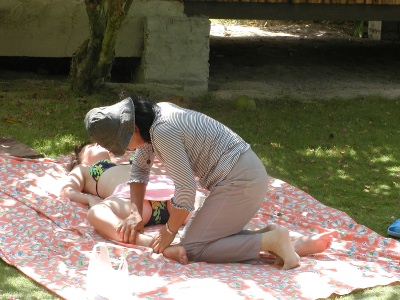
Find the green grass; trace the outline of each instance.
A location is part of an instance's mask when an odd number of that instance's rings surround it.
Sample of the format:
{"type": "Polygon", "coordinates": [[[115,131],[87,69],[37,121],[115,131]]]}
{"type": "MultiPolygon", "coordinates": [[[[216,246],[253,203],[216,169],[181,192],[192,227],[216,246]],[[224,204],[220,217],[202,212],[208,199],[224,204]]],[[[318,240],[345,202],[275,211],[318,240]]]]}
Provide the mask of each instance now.
{"type": "MultiPolygon", "coordinates": [[[[344,99],[328,101],[315,100],[303,102],[285,98],[271,101],[267,99],[256,99],[257,109],[250,111],[235,110],[234,101],[218,100],[209,94],[195,99],[177,97],[182,105],[199,110],[225,123],[244,138],[261,158],[271,176],[281,179],[304,190],[323,203],[345,212],[358,222],[385,236],[387,227],[393,222],[393,218],[399,218],[400,190],[400,130],[398,116],[400,109],[400,99],[389,100],[378,97],[344,99]]],[[[84,128],[83,119],[87,111],[92,107],[114,103],[118,100],[121,93],[129,94],[128,85],[101,91],[89,97],[78,97],[68,91],[68,85],[61,81],[36,78],[14,80],[0,75],[0,131],[2,136],[13,137],[49,157],[70,153],[74,144],[88,139],[84,128]]],[[[58,299],[44,289],[28,280],[14,268],[0,261],[0,300],[12,297],[18,299],[58,299]]],[[[399,299],[400,287],[394,286],[376,288],[340,297],[344,299],[399,299]]]]}

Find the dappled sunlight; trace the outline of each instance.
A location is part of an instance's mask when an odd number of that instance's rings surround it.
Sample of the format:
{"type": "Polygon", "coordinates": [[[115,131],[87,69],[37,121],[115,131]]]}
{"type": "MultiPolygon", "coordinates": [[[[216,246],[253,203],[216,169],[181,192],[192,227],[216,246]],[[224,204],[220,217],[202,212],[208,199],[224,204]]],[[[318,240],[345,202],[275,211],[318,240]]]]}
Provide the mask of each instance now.
{"type": "Polygon", "coordinates": [[[48,174],[45,174],[44,176],[37,178],[37,186],[41,189],[42,189],[48,193],[58,196],[60,195],[61,188],[64,184],[66,181],[66,177],[60,178],[56,178],[48,174]]]}
{"type": "Polygon", "coordinates": [[[350,265],[348,262],[338,261],[323,261],[318,263],[325,267],[321,270],[321,274],[326,275],[333,279],[338,281],[345,280],[352,283],[353,287],[354,286],[365,288],[375,285],[375,277],[372,273],[368,276],[369,271],[365,261],[355,262],[354,260],[350,265]]]}
{"type": "MultiPolygon", "coordinates": [[[[326,277],[322,277],[318,272],[302,272],[294,276],[294,281],[298,284],[303,287],[303,291],[302,296],[303,296],[310,299],[314,299],[321,298],[321,293],[319,288],[318,287],[329,285],[330,278],[326,277]]],[[[329,290],[328,290],[327,294],[322,296],[327,298],[331,294],[329,290]]]]}
{"type": "Polygon", "coordinates": [[[227,284],[222,282],[219,280],[211,278],[202,278],[198,279],[188,279],[184,281],[173,283],[168,285],[168,296],[173,299],[192,299],[195,294],[196,298],[207,299],[243,299],[243,297],[238,294],[235,289],[231,288],[227,284]]]}
{"type": "Polygon", "coordinates": [[[31,173],[26,176],[28,179],[33,180],[34,185],[29,185],[26,189],[35,194],[39,196],[49,196],[49,194],[55,195],[59,197],[61,188],[67,178],[59,176],[59,174],[55,177],[48,174],[43,174],[41,177],[31,173]]]}
{"type": "Polygon", "coordinates": [[[231,25],[213,24],[211,25],[210,34],[211,36],[222,37],[254,37],[258,36],[267,37],[293,37],[298,38],[301,36],[297,34],[292,34],[288,33],[283,30],[278,32],[270,31],[266,28],[253,27],[247,26],[235,25],[231,25]]]}
{"type": "Polygon", "coordinates": [[[342,30],[333,27],[326,24],[310,23],[297,24],[299,23],[266,21],[264,22],[254,22],[247,20],[211,20],[210,36],[213,37],[253,37],[270,37],[274,38],[278,37],[299,39],[312,38],[345,38],[349,35],[342,30]]]}
{"type": "Polygon", "coordinates": [[[371,162],[376,163],[381,163],[394,162],[397,160],[392,156],[394,155],[391,154],[387,155],[382,155],[378,157],[372,158],[371,157],[371,162]]]}
{"type": "Polygon", "coordinates": [[[8,207],[17,206],[15,205],[19,202],[17,200],[7,199],[3,199],[1,200],[2,206],[0,209],[0,213],[2,210],[2,207],[4,207],[8,207]]]}
{"type": "Polygon", "coordinates": [[[274,179],[272,183],[271,184],[272,188],[273,187],[279,188],[284,186],[283,185],[285,184],[285,182],[279,179],[274,179]]]}
{"type": "Polygon", "coordinates": [[[282,145],[280,143],[272,142],[270,143],[273,148],[282,148],[282,145]]]}
{"type": "Polygon", "coordinates": [[[61,153],[65,153],[72,152],[72,150],[68,151],[67,149],[73,149],[73,146],[78,145],[82,143],[77,137],[76,135],[70,134],[63,135],[58,135],[49,140],[45,138],[40,140],[34,140],[34,148],[40,153],[47,153],[47,156],[57,156],[61,154],[61,153]]]}
{"type": "Polygon", "coordinates": [[[320,157],[343,157],[345,156],[350,157],[356,159],[358,154],[357,153],[355,149],[354,149],[350,146],[347,145],[343,147],[342,148],[334,146],[333,146],[329,148],[324,148],[320,146],[316,147],[311,147],[296,151],[303,155],[311,157],[311,156],[320,157]]]}
{"type": "Polygon", "coordinates": [[[369,193],[370,192],[372,193],[381,195],[386,196],[390,195],[390,194],[392,191],[392,187],[389,186],[385,184],[382,184],[375,187],[367,188],[367,186],[364,190],[364,191],[369,193]]]}
{"type": "Polygon", "coordinates": [[[389,172],[389,173],[392,177],[396,177],[399,178],[400,176],[400,166],[394,166],[386,168],[389,172]]]}
{"type": "Polygon", "coordinates": [[[340,179],[347,180],[353,180],[349,174],[348,174],[343,170],[339,169],[338,171],[337,169],[337,175],[340,179]]]}

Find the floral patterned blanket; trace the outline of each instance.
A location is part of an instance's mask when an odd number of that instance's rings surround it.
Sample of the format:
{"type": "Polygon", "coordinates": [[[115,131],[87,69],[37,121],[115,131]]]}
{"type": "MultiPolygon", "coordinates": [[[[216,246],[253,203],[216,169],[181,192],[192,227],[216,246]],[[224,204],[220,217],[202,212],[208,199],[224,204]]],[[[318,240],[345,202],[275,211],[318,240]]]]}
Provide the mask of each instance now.
{"type": "MultiPolygon", "coordinates": [[[[194,295],[204,298],[243,299],[313,299],[324,298],[334,294],[343,295],[359,289],[382,285],[397,284],[400,280],[400,243],[394,239],[384,237],[357,223],[344,213],[324,205],[306,193],[278,179],[269,178],[270,187],[262,207],[251,222],[256,227],[274,224],[286,226],[291,230],[304,234],[331,232],[334,237],[331,245],[325,252],[301,258],[301,266],[285,272],[273,264],[254,265],[237,263],[225,264],[191,263],[184,266],[151,251],[147,248],[136,246],[115,248],[116,254],[123,252],[129,265],[129,272],[132,278],[133,290],[132,299],[189,299],[194,295]]],[[[67,175],[70,162],[67,156],[54,159],[46,158],[26,159],[3,155],[0,158],[0,257],[40,284],[64,299],[85,299],[85,279],[91,250],[96,243],[103,241],[111,244],[94,231],[86,219],[87,207],[57,196],[60,183],[67,175]]],[[[162,166],[155,165],[154,174],[163,174],[162,166]]],[[[158,226],[147,227],[149,233],[156,232],[158,226]]]]}

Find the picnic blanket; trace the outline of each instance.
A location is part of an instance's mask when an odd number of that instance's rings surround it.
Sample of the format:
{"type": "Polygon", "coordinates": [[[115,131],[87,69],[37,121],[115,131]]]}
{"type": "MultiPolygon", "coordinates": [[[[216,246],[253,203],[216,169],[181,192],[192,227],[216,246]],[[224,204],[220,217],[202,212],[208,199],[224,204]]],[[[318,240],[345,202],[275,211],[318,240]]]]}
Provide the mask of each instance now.
{"type": "MultiPolygon", "coordinates": [[[[254,227],[262,227],[269,224],[281,225],[302,234],[331,232],[334,237],[330,247],[323,253],[302,257],[300,266],[287,272],[272,264],[251,264],[231,263],[221,264],[193,263],[182,265],[141,246],[121,247],[118,254],[122,251],[129,265],[129,273],[135,278],[132,299],[190,299],[194,294],[197,298],[222,299],[314,299],[327,297],[333,294],[344,295],[355,290],[400,282],[400,243],[394,239],[384,237],[356,222],[343,212],[326,206],[303,191],[276,178],[269,178],[270,187],[262,206],[251,222],[254,227]]],[[[86,218],[87,207],[58,196],[59,183],[68,173],[70,162],[68,157],[31,159],[0,155],[0,257],[40,284],[64,299],[85,299],[85,280],[90,252],[95,244],[102,241],[109,243],[90,226],[86,218]]],[[[153,173],[163,175],[163,167],[159,164],[154,166],[153,173]]],[[[155,233],[159,226],[146,227],[146,233],[155,233]]]]}

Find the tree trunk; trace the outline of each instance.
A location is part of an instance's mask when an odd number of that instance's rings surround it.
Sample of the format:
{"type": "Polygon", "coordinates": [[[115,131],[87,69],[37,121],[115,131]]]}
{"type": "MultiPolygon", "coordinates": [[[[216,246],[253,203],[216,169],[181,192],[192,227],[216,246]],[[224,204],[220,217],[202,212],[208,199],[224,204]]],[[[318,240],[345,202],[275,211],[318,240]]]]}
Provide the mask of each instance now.
{"type": "Polygon", "coordinates": [[[88,40],[84,41],[74,54],[72,58],[70,73],[71,89],[79,93],[91,93],[96,85],[104,81],[110,74],[115,54],[115,47],[119,30],[128,12],[133,0],[85,0],[86,9],[89,19],[89,25],[90,35],[88,40]]]}

